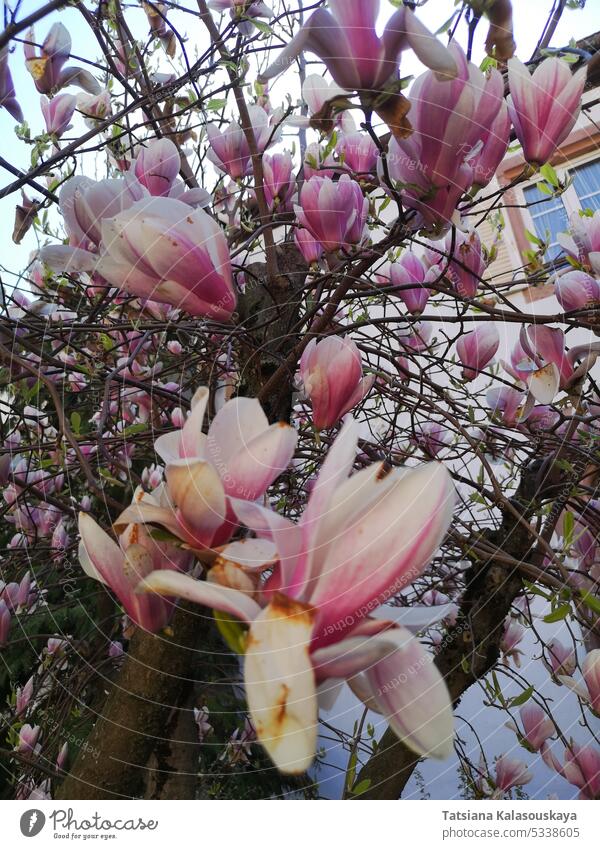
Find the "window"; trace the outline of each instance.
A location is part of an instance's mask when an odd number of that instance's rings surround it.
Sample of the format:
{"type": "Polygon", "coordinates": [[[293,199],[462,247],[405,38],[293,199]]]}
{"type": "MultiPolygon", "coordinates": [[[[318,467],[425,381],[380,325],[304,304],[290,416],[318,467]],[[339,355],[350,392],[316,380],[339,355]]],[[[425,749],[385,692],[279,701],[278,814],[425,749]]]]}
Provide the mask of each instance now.
{"type": "Polygon", "coordinates": [[[600,209],[600,160],[596,160],[569,170],[569,174],[573,180],[573,185],[580,205],[582,209],[589,209],[593,211],[600,209]]]}
{"type": "Polygon", "coordinates": [[[541,191],[535,183],[523,189],[524,200],[528,207],[525,225],[539,238],[546,242],[548,246],[545,256],[546,263],[561,265],[564,261],[564,254],[557,241],[558,233],[566,231],[569,225],[569,218],[572,214],[586,209],[594,211],[600,209],[600,159],[574,166],[557,169],[560,179],[565,182],[571,181],[567,189],[558,197],[552,197],[541,191]]]}
{"type": "Polygon", "coordinates": [[[568,226],[568,214],[561,197],[551,197],[539,190],[538,186],[534,185],[524,189],[524,195],[532,221],[535,235],[547,243],[548,247],[545,256],[546,261],[550,262],[559,258],[562,250],[557,240],[558,233],[565,231],[568,226]]]}

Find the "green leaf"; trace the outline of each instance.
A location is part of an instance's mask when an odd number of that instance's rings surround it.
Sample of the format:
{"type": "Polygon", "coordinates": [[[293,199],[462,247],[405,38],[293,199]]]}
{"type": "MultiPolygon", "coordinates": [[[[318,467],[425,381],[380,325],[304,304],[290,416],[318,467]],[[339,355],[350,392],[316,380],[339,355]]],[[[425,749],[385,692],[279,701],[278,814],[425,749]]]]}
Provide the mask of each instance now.
{"type": "Polygon", "coordinates": [[[584,603],[593,611],[598,614],[600,614],[600,598],[586,591],[581,591],[581,597],[584,603]]]}
{"type": "Polygon", "coordinates": [[[127,427],[122,431],[122,435],[127,436],[133,435],[144,432],[148,430],[147,424],[143,423],[135,423],[127,427]]]}
{"type": "Polygon", "coordinates": [[[566,546],[569,548],[572,546],[573,542],[574,521],[574,517],[572,513],[567,510],[564,515],[563,528],[563,534],[565,541],[566,546]]]}
{"type": "Polygon", "coordinates": [[[247,632],[240,620],[229,614],[221,611],[213,610],[213,613],[217,627],[228,647],[237,654],[244,654],[246,648],[247,632]]]}
{"type": "Polygon", "coordinates": [[[81,415],[76,411],[71,413],[70,419],[71,427],[75,434],[79,434],[81,426],[81,415]]]}
{"type": "Polygon", "coordinates": [[[364,779],[361,781],[352,788],[352,795],[356,796],[360,795],[364,793],[368,790],[371,785],[371,779],[364,779]]]}
{"type": "Polygon", "coordinates": [[[532,233],[527,229],[525,229],[525,234],[529,242],[541,246],[544,244],[542,240],[532,233]]]}
{"type": "Polygon", "coordinates": [[[509,707],[515,707],[520,706],[524,704],[530,699],[533,694],[534,690],[534,686],[530,686],[520,694],[509,701],[509,707]]]}
{"type": "Polygon", "coordinates": [[[225,107],[227,103],[227,99],[218,98],[214,98],[209,100],[205,108],[210,111],[219,111],[225,107]]]}
{"type": "Polygon", "coordinates": [[[557,174],[555,170],[550,163],[547,163],[540,168],[540,173],[543,177],[549,184],[555,188],[560,188],[560,182],[557,174]]]}
{"type": "Polygon", "coordinates": [[[564,620],[571,612],[571,604],[563,604],[556,608],[555,610],[543,617],[543,621],[547,623],[552,623],[564,620]]]}

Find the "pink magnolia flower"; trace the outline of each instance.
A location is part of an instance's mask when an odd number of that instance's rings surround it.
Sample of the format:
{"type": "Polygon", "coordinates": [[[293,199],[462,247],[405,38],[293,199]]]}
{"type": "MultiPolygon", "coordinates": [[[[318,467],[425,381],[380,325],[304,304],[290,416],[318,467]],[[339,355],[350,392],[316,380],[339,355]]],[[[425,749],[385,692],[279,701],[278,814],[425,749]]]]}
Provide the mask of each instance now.
{"type": "Polygon", "coordinates": [[[6,603],[4,599],[0,599],[0,648],[6,646],[8,642],[8,638],[10,629],[12,616],[11,615],[11,611],[6,603]]]}
{"type": "Polygon", "coordinates": [[[304,350],[300,363],[300,374],[306,395],[311,399],[313,413],[313,423],[316,430],[332,427],[350,410],[363,400],[373,386],[375,379],[375,375],[363,376],[361,355],[354,341],[349,337],[329,336],[320,341],[312,339],[304,350]]]}
{"type": "Polygon", "coordinates": [[[312,235],[308,229],[298,227],[294,229],[294,240],[297,247],[301,253],[306,263],[310,265],[317,264],[323,255],[323,247],[312,235]]]}
{"type": "Polygon", "coordinates": [[[357,176],[375,174],[379,153],[379,149],[369,134],[358,131],[350,134],[344,134],[336,145],[336,150],[344,165],[357,176]]]}
{"type": "Polygon", "coordinates": [[[290,201],[295,189],[295,180],[293,176],[293,161],[290,153],[285,152],[271,155],[265,155],[262,160],[263,166],[265,199],[270,210],[282,212],[290,209],[290,201]]]}
{"type": "Polygon", "coordinates": [[[600,800],[600,751],[590,746],[581,746],[573,742],[564,752],[564,765],[560,772],[566,780],[580,790],[578,799],[589,800],[600,800]]]}
{"type": "Polygon", "coordinates": [[[111,94],[107,89],[103,89],[99,94],[93,95],[82,94],[77,97],[77,109],[84,117],[85,124],[92,129],[96,127],[98,123],[104,120],[112,114],[111,101],[111,94]]]}
{"type": "MultiPolygon", "coordinates": [[[[177,570],[189,568],[191,555],[171,545],[154,540],[143,525],[127,524],[116,543],[88,514],[79,513],[79,529],[81,540],[79,548],[79,558],[82,569],[90,577],[110,588],[118,598],[130,619],[143,629],[155,632],[166,625],[171,615],[173,607],[171,600],[155,597],[138,595],[134,591],[138,583],[149,574],[157,569],[177,570]]],[[[154,500],[151,496],[138,492],[135,497],[137,501],[142,497],[154,500]]]]}
{"type": "Polygon", "coordinates": [[[412,439],[415,445],[419,447],[424,454],[430,458],[436,458],[442,449],[448,446],[452,440],[452,433],[448,428],[437,422],[426,422],[415,427],[412,439]]]}
{"type": "Polygon", "coordinates": [[[67,762],[69,747],[66,741],[62,746],[58,753],[56,761],[56,767],[59,772],[64,770],[67,762]]]}
{"type": "Polygon", "coordinates": [[[27,723],[22,726],[19,732],[19,741],[16,748],[16,751],[22,754],[29,755],[35,754],[38,747],[37,744],[41,731],[41,727],[37,725],[33,726],[27,723]]]}
{"type": "Polygon", "coordinates": [[[98,82],[88,71],[76,66],[64,66],[70,55],[71,49],[71,37],[65,26],[61,23],[54,23],[50,29],[41,47],[41,54],[37,54],[34,44],[34,33],[32,28],[28,31],[24,45],[24,51],[26,62],[26,66],[34,81],[37,90],[43,94],[54,94],[63,87],[75,85],[92,94],[98,94],[101,88],[98,82]]]}
{"type": "Polygon", "coordinates": [[[513,659],[516,667],[520,668],[520,660],[522,653],[518,647],[525,635],[525,628],[515,619],[510,617],[506,620],[504,633],[500,644],[500,648],[505,660],[513,659]]]}
{"type": "Polygon", "coordinates": [[[555,295],[561,306],[566,311],[576,310],[600,305],[600,282],[585,272],[574,270],[562,275],[556,280],[554,289],[555,295]]]}
{"type": "Polygon", "coordinates": [[[8,62],[9,54],[8,47],[5,47],[0,50],[0,107],[4,107],[14,119],[19,123],[23,123],[24,117],[21,107],[16,97],[13,79],[8,62]]]}
{"type": "Polygon", "coordinates": [[[587,689],[589,702],[594,712],[600,715],[600,649],[595,649],[587,654],[582,665],[582,670],[584,679],[587,689]]]}
{"type": "Polygon", "coordinates": [[[463,366],[463,380],[468,381],[473,380],[492,360],[498,349],[500,340],[496,325],[491,322],[486,322],[479,325],[473,330],[460,337],[456,345],[457,354],[463,366]]]}
{"type": "Polygon", "coordinates": [[[449,257],[448,263],[443,258],[438,261],[439,265],[460,297],[469,298],[476,297],[481,280],[485,272],[485,265],[480,237],[475,230],[467,231],[455,230],[454,239],[452,233],[448,233],[445,239],[443,248],[445,255],[449,257]]]}
{"type": "MultiPolygon", "coordinates": [[[[357,423],[348,419],[327,456],[311,492],[308,505],[298,525],[255,502],[235,501],[233,506],[239,520],[264,539],[274,541],[278,562],[269,564],[270,574],[254,570],[260,581],[245,592],[226,584],[195,580],[188,576],[157,572],[145,580],[140,589],[178,596],[233,614],[250,628],[243,636],[246,696],[258,738],[281,772],[301,773],[311,765],[317,743],[318,697],[345,679],[360,697],[384,715],[400,738],[417,753],[444,758],[451,752],[452,709],[445,685],[431,658],[403,625],[389,620],[403,616],[398,608],[377,609],[422,572],[443,538],[450,522],[454,503],[454,491],[449,474],[441,464],[431,463],[412,469],[396,469],[385,475],[382,464],[373,465],[347,478],[354,462],[358,436],[357,423]]],[[[408,609],[409,627],[423,627],[423,611],[408,609]]],[[[432,608],[425,608],[428,623],[432,622],[432,608]]]]}
{"type": "Polygon", "coordinates": [[[348,96],[349,92],[339,87],[335,82],[331,82],[327,80],[319,74],[308,74],[302,85],[302,97],[308,108],[311,115],[317,113],[330,101],[336,98],[341,97],[348,96]]]}
{"type": "Polygon", "coordinates": [[[415,16],[408,8],[402,7],[388,20],[382,38],[375,33],[380,6],[379,0],[328,0],[329,11],[318,8],[258,80],[263,81],[276,76],[292,64],[303,51],[313,52],[323,61],[336,84],[348,91],[376,92],[382,90],[391,79],[397,75],[400,53],[410,47],[422,62],[446,79],[456,74],[456,66],[450,53],[415,16]]]}
{"type": "Polygon", "coordinates": [[[16,699],[15,712],[18,717],[25,712],[30,702],[33,695],[33,688],[34,684],[33,677],[30,677],[23,688],[18,687],[16,690],[16,699]]]}
{"type": "Polygon", "coordinates": [[[351,94],[338,86],[335,82],[327,80],[318,74],[308,74],[302,85],[302,98],[308,108],[308,115],[294,115],[287,118],[286,123],[292,126],[304,128],[312,126],[324,132],[331,132],[334,128],[338,128],[344,133],[351,133],[355,131],[356,127],[350,111],[346,107],[351,105],[348,100],[351,94]]]}
{"type": "Polygon", "coordinates": [[[594,274],[600,274],[600,210],[596,210],[591,216],[574,213],[570,218],[570,233],[560,233],[557,238],[562,248],[571,256],[594,274]]]}
{"type": "Polygon", "coordinates": [[[543,709],[534,703],[523,706],[520,710],[520,716],[523,726],[523,734],[522,739],[532,751],[539,751],[544,743],[555,733],[554,723],[549,719],[543,709]]]}
{"type": "Polygon", "coordinates": [[[506,153],[509,144],[511,123],[506,103],[502,101],[496,117],[487,127],[483,128],[483,133],[480,139],[481,149],[468,158],[468,162],[473,172],[472,179],[476,192],[488,185],[493,178],[506,153]]]}
{"type": "MultiPolygon", "coordinates": [[[[448,46],[458,68],[458,76],[450,82],[440,82],[432,71],[426,72],[417,79],[411,89],[409,99],[411,104],[410,119],[414,132],[406,138],[392,139],[389,146],[387,161],[390,178],[398,184],[405,203],[420,214],[419,223],[438,233],[447,229],[461,197],[474,181],[473,159],[482,146],[484,136],[489,137],[502,105],[503,83],[499,71],[493,70],[486,78],[476,66],[468,62],[462,49],[457,43],[453,42],[448,46]]],[[[383,179],[384,173],[380,164],[379,175],[383,179]]]]}
{"type": "Polygon", "coordinates": [[[565,389],[573,375],[574,371],[567,357],[565,349],[564,332],[560,329],[547,326],[530,325],[521,329],[519,340],[512,351],[510,363],[502,362],[503,367],[516,379],[526,384],[531,398],[542,404],[550,404],[561,387],[565,389]]]}
{"type": "Polygon", "coordinates": [[[251,34],[253,29],[252,18],[265,18],[269,19],[273,16],[273,12],[271,8],[261,0],[208,0],[207,4],[209,8],[219,12],[224,12],[229,11],[232,19],[237,25],[241,33],[245,35],[251,34]]]}
{"type": "Polygon", "coordinates": [[[548,644],[546,655],[544,660],[550,671],[556,676],[560,675],[569,676],[575,671],[577,662],[575,653],[572,647],[565,647],[558,639],[554,639],[548,644]]]}
{"type": "Polygon", "coordinates": [[[64,245],[45,247],[39,254],[55,271],[96,272],[110,285],[144,300],[169,304],[193,314],[223,321],[229,320],[236,304],[229,252],[225,235],[215,220],[201,209],[193,209],[185,203],[174,198],[145,197],[109,218],[93,218],[91,224],[94,239],[98,237],[98,227],[101,241],[98,254],[64,245]]]}
{"type": "MultiPolygon", "coordinates": [[[[206,130],[210,147],[207,152],[207,157],[217,169],[227,174],[234,180],[238,180],[248,175],[252,170],[250,149],[242,128],[236,121],[232,121],[227,126],[224,131],[220,131],[214,124],[208,124],[206,130]]],[[[271,144],[277,140],[277,136],[270,124],[269,117],[263,108],[257,105],[249,105],[248,110],[258,150],[261,154],[271,144]]]]}
{"type": "Polygon", "coordinates": [[[176,145],[169,139],[164,138],[155,140],[147,147],[142,148],[135,161],[133,168],[135,175],[141,184],[148,189],[149,193],[154,196],[168,196],[177,177],[181,166],[180,156],[176,145]]]}
{"type": "Polygon", "coordinates": [[[321,147],[318,142],[311,142],[306,148],[304,157],[303,168],[303,175],[305,180],[309,180],[312,176],[329,177],[334,178],[340,171],[340,166],[331,151],[326,157],[323,157],[321,147]]]}
{"type": "Polygon", "coordinates": [[[70,121],[74,113],[77,104],[77,100],[75,96],[66,94],[56,95],[51,101],[45,96],[40,97],[41,109],[46,125],[47,132],[51,135],[55,135],[58,139],[66,131],[71,128],[70,121]]]}
{"type": "Polygon", "coordinates": [[[392,286],[401,287],[395,294],[404,302],[409,312],[415,315],[420,315],[426,305],[430,295],[430,291],[424,284],[429,279],[435,279],[435,275],[431,275],[422,260],[412,250],[403,253],[399,259],[390,266],[390,279],[392,286]]]}
{"type": "Polygon", "coordinates": [[[505,793],[517,786],[521,786],[530,782],[533,778],[533,774],[527,770],[526,766],[523,762],[516,759],[510,758],[506,755],[502,755],[497,760],[495,766],[495,784],[498,791],[505,793]]]}
{"type": "Polygon", "coordinates": [[[300,206],[294,207],[300,225],[310,231],[321,244],[326,252],[331,252],[358,244],[363,240],[369,205],[368,199],[364,197],[360,185],[345,174],[336,182],[327,177],[314,176],[305,182],[300,193],[300,206]]]}
{"type": "Polygon", "coordinates": [[[282,422],[270,426],[258,400],[239,397],[227,401],[217,413],[206,434],[201,432],[210,391],[202,386],[194,395],[191,412],[182,429],[162,435],[155,441],[155,449],[165,463],[165,485],[154,490],[152,499],[147,495],[127,508],[118,520],[117,527],[129,522],[149,522],[159,524],[195,548],[220,545],[228,541],[235,527],[229,500],[234,497],[253,500],[262,496],[273,482],[288,467],[295,449],[298,435],[292,427],[282,422]]]}
{"type": "Polygon", "coordinates": [[[569,64],[559,58],[549,57],[539,64],[532,75],[521,61],[514,57],[508,61],[508,75],[510,94],[507,101],[510,117],[518,139],[523,149],[523,157],[532,164],[542,165],[548,161],[556,149],[567,137],[575,124],[581,110],[581,99],[588,70],[584,67],[572,74],[569,64]]]}

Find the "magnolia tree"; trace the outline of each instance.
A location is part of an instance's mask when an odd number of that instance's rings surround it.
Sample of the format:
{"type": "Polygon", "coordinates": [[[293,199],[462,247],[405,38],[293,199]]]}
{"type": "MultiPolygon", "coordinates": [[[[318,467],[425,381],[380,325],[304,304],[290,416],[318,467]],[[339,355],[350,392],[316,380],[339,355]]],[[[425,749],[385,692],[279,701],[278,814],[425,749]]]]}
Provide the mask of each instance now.
{"type": "Polygon", "coordinates": [[[509,0],[380,4],[378,0],[162,3],[81,2],[68,5],[68,30],[55,0],[23,17],[18,4],[0,39],[0,104],[16,125],[2,195],[17,202],[14,241],[35,248],[3,280],[1,461],[2,511],[0,626],[3,795],[14,798],[244,798],[295,797],[399,798],[408,782],[453,769],[456,791],[471,799],[524,796],[527,783],[553,781],[565,798],[600,799],[600,502],[597,497],[600,397],[594,375],[600,295],[600,213],[582,208],[559,237],[563,260],[549,268],[539,236],[506,283],[493,276],[508,188],[537,178],[551,202],[568,188],[551,165],[578,120],[596,57],[580,48],[548,49],[561,12],[553,13],[528,64],[517,58],[509,0]],[[531,312],[513,294],[540,285],[552,287],[559,306],[531,312]],[[510,144],[522,162],[510,187],[495,179],[510,144]],[[483,223],[493,222],[494,244],[481,244],[483,223]]]}

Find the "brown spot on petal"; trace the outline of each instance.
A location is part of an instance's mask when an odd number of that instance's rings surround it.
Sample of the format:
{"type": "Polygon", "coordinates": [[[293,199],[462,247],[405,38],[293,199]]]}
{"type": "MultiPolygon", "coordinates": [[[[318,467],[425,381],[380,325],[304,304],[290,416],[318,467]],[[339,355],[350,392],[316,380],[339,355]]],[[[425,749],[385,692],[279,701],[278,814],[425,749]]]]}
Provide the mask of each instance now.
{"type": "Polygon", "coordinates": [[[381,465],[379,470],[376,475],[376,480],[379,481],[384,480],[390,473],[392,469],[390,465],[385,462],[384,461],[381,465]]]}
{"type": "Polygon", "coordinates": [[[275,721],[279,724],[284,724],[287,707],[287,705],[290,689],[286,684],[282,683],[280,686],[280,695],[276,702],[276,710],[275,721]]]}
{"type": "Polygon", "coordinates": [[[293,599],[277,591],[274,595],[270,605],[275,615],[283,618],[294,617],[307,617],[311,623],[315,614],[314,609],[308,605],[293,599]]]}

